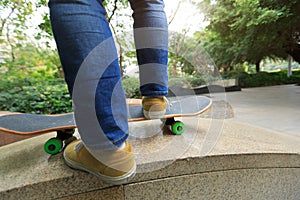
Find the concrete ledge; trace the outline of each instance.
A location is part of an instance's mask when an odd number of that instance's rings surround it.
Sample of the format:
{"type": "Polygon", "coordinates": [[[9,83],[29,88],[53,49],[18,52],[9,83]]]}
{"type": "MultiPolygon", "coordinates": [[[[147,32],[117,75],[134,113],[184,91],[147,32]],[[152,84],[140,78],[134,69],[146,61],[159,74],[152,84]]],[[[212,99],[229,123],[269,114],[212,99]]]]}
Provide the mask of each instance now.
{"type": "Polygon", "coordinates": [[[217,85],[205,85],[194,88],[190,89],[191,88],[184,88],[176,86],[173,86],[169,87],[168,96],[169,97],[177,96],[196,95],[217,93],[232,92],[237,91],[241,91],[241,87],[237,85],[229,86],[223,87],[225,86],[217,85]]]}
{"type": "Polygon", "coordinates": [[[158,127],[156,122],[134,123],[130,125],[132,132],[137,135],[132,135],[130,139],[135,149],[138,166],[138,173],[131,183],[120,186],[113,186],[105,184],[96,177],[87,173],[73,170],[64,165],[61,154],[54,156],[50,156],[43,152],[43,143],[54,134],[47,134],[9,145],[0,148],[0,199],[119,199],[300,199],[300,138],[283,134],[252,126],[235,122],[231,120],[216,120],[189,118],[183,118],[187,128],[186,133],[180,136],[169,135],[168,130],[164,130],[164,134],[159,133],[150,137],[140,136],[151,131],[154,127],[158,127]],[[219,128],[220,131],[213,131],[219,128]]]}

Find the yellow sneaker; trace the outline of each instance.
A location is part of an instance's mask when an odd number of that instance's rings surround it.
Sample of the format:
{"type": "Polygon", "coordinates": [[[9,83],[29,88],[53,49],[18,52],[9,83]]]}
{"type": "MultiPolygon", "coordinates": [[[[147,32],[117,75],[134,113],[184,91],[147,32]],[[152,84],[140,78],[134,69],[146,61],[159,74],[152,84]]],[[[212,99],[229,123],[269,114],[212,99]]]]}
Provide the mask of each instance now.
{"type": "Polygon", "coordinates": [[[143,111],[145,118],[150,119],[157,119],[162,118],[165,114],[167,101],[165,97],[143,97],[142,101],[143,111]]]}
{"type": "Polygon", "coordinates": [[[81,141],[82,140],[76,140],[67,146],[64,152],[63,156],[66,164],[70,167],[76,169],[82,170],[93,174],[99,177],[104,181],[111,184],[118,185],[126,183],[135,175],[136,170],[136,166],[133,151],[131,146],[127,140],[126,143],[126,147],[121,150],[103,151],[103,162],[101,159],[101,162],[94,158],[88,151],[81,141]]]}

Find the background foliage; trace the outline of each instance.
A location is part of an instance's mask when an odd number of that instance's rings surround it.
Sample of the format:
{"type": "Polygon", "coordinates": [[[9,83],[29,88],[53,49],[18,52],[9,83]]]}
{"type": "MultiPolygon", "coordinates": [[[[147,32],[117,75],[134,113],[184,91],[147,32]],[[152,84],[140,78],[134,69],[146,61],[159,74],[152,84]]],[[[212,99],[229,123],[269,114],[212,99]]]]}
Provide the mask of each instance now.
{"type": "MultiPolygon", "coordinates": [[[[294,0],[283,1],[277,0],[208,0],[198,1],[193,1],[200,12],[205,14],[208,25],[205,29],[199,30],[192,34],[189,29],[185,29],[180,32],[170,32],[169,44],[170,48],[169,59],[169,85],[192,88],[200,85],[204,85],[221,78],[237,78],[241,87],[251,87],[281,84],[300,83],[299,64],[300,58],[300,0],[294,0]],[[286,61],[290,55],[297,62],[291,63],[294,70],[293,75],[288,77],[286,61]]],[[[53,40],[47,6],[47,0],[1,0],[0,5],[0,37],[0,110],[6,110],[33,113],[43,113],[48,114],[72,112],[72,103],[65,84],[63,72],[53,40]],[[33,26],[31,22],[38,16],[42,15],[40,23],[33,26]]],[[[106,0],[107,17],[112,28],[118,47],[120,65],[122,73],[126,72],[126,67],[138,65],[134,60],[135,52],[125,52],[128,41],[125,33],[127,24],[132,24],[131,13],[127,0],[106,0]]],[[[126,78],[122,81],[127,98],[139,98],[139,80],[134,76],[126,78]]],[[[174,16],[170,16],[168,23],[172,23],[174,16]]]]}
{"type": "Polygon", "coordinates": [[[246,62],[256,65],[256,71],[260,71],[260,62],[266,58],[279,58],[286,59],[289,53],[296,61],[300,62],[300,1],[296,0],[290,0],[286,1],[276,0],[205,0],[197,4],[205,14],[207,19],[210,23],[206,28],[204,36],[198,39],[203,42],[207,50],[213,57],[217,64],[226,69],[232,69],[234,65],[246,62]]]}

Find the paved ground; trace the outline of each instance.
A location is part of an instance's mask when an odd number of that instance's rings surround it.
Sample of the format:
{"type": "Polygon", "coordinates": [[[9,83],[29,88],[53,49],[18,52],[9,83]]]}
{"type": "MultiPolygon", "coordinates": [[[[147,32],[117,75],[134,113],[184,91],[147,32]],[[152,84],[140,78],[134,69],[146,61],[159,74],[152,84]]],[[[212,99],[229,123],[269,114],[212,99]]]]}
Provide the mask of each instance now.
{"type": "Polygon", "coordinates": [[[231,105],[234,111],[234,116],[233,120],[244,122],[258,126],[270,129],[284,133],[292,134],[300,136],[300,86],[292,85],[283,85],[279,86],[265,87],[256,88],[244,89],[240,92],[232,92],[226,93],[226,99],[231,105]]]}

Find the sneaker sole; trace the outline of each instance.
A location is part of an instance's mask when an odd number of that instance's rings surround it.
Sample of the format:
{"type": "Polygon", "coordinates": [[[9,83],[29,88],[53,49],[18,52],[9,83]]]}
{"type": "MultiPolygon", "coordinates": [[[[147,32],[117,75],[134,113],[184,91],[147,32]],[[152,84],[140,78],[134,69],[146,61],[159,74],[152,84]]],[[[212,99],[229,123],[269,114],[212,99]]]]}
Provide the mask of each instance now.
{"type": "Polygon", "coordinates": [[[127,183],[135,176],[136,172],[136,164],[134,164],[134,166],[130,171],[123,175],[122,176],[114,177],[107,176],[97,172],[91,170],[82,165],[67,158],[64,151],[63,155],[65,163],[71,168],[87,172],[92,174],[98,177],[102,180],[110,184],[117,185],[125,184],[127,183]]]}

